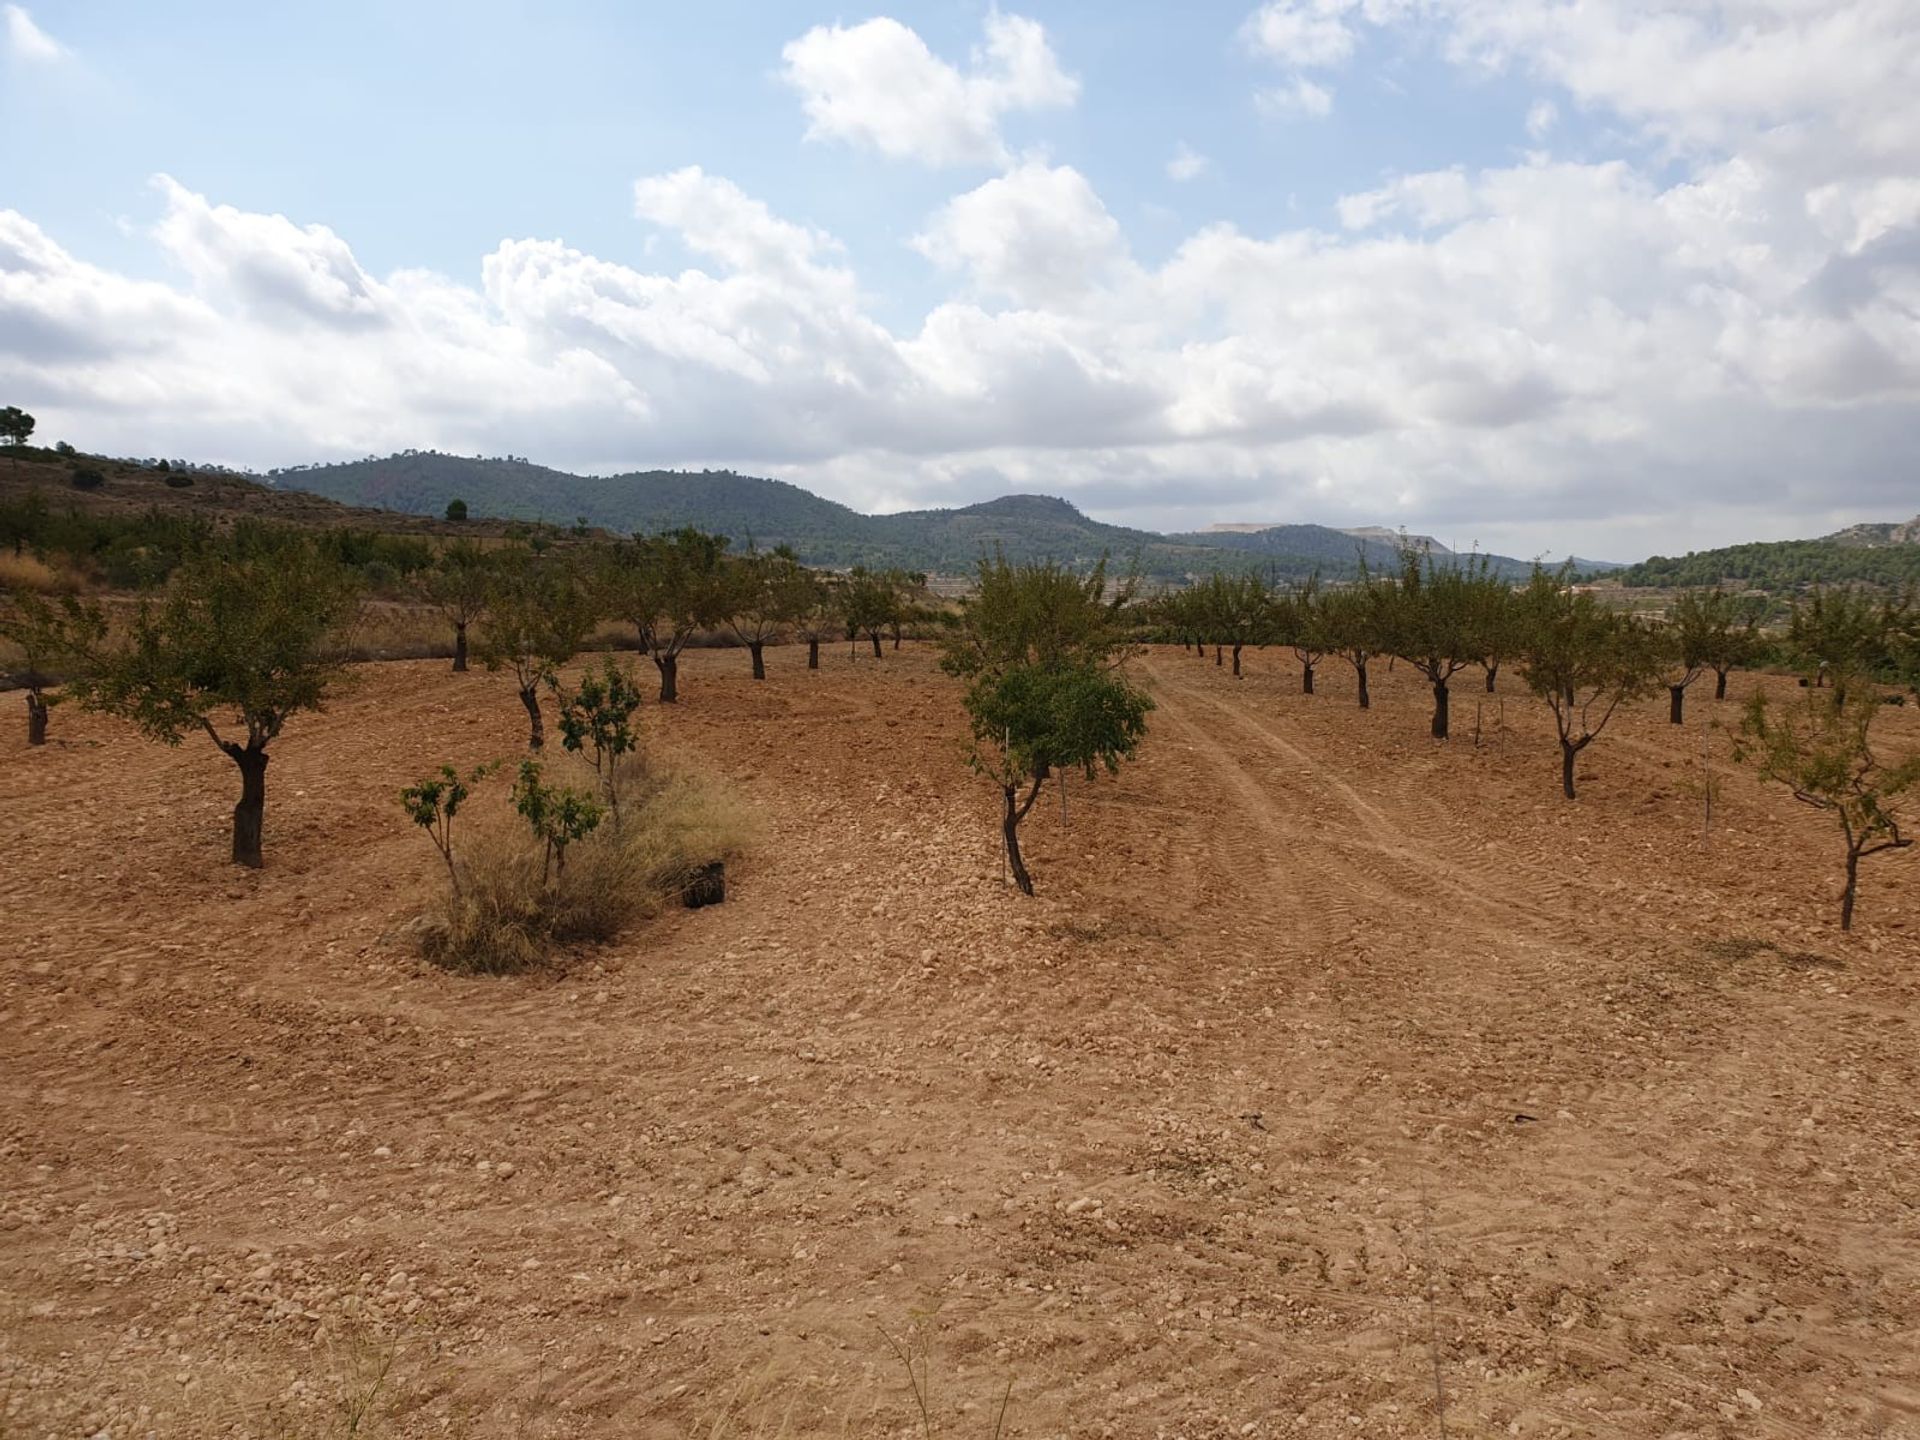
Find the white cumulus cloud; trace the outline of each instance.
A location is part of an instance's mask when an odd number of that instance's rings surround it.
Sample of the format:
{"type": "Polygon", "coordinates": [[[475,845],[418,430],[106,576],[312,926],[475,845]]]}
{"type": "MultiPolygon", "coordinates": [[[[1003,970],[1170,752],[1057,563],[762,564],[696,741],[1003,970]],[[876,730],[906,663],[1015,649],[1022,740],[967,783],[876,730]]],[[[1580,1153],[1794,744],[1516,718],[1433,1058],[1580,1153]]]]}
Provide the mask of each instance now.
{"type": "Polygon", "coordinates": [[[840,141],[896,159],[910,159],[934,167],[1001,163],[1008,155],[999,125],[1009,113],[1073,105],[1079,94],[1079,82],[1060,67],[1041,25],[1033,20],[996,11],[988,13],[984,44],[975,49],[965,70],[934,55],[914,29],[884,16],[851,26],[825,25],[813,28],[783,48],[783,78],[798,94],[809,123],[808,138],[840,141]]]}
{"type": "Polygon", "coordinates": [[[1210,159],[1184,142],[1180,142],[1165,167],[1168,178],[1179,184],[1196,180],[1210,168],[1210,159]]]}

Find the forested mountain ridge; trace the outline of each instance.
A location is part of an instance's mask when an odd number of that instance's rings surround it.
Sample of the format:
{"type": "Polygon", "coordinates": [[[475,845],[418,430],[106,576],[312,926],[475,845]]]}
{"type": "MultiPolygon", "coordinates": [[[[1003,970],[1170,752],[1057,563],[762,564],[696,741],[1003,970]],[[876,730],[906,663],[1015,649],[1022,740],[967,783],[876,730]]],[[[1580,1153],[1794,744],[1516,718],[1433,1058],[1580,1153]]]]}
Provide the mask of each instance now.
{"type": "MultiPolygon", "coordinates": [[[[836,567],[864,564],[948,573],[970,573],[981,554],[1001,550],[1012,561],[1047,559],[1082,567],[1105,554],[1122,566],[1137,558],[1144,574],[1158,580],[1254,565],[1281,578],[1351,575],[1362,557],[1374,569],[1390,568],[1397,552],[1391,543],[1316,524],[1164,535],[1096,521],[1056,496],[1010,495],[966,507],[867,515],[786,482],[721,471],[642,471],[606,476],[579,476],[515,458],[485,459],[411,450],[388,457],[278,471],[269,478],[278,487],[303,490],[345,503],[437,517],[455,498],[464,501],[472,515],[563,524],[580,522],[618,532],[646,533],[690,525],[729,536],[736,546],[789,546],[808,564],[836,567]]],[[[1496,573],[1523,579],[1528,562],[1491,556],[1496,573]]]]}

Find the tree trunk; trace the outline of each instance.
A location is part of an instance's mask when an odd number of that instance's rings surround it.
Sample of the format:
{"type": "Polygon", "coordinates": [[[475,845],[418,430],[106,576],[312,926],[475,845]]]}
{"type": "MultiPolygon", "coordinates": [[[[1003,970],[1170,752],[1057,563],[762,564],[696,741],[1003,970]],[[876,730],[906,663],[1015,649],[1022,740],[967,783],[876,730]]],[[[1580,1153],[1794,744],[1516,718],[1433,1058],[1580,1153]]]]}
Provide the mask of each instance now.
{"type": "Polygon", "coordinates": [[[1020,818],[1020,810],[1017,799],[1017,786],[1004,786],[1003,836],[1012,877],[1022,893],[1032,897],[1034,888],[1020,852],[1017,831],[1020,818]]]}
{"type": "Polygon", "coordinates": [[[45,745],[48,726],[49,708],[48,701],[30,690],[26,697],[27,715],[27,742],[29,746],[45,745]]]}
{"type": "Polygon", "coordinates": [[[892,630],[892,648],[897,651],[901,648],[902,632],[902,628],[897,623],[892,630]]]}
{"type": "Polygon", "coordinates": [[[751,659],[752,677],[756,680],[765,680],[766,674],[764,659],[764,642],[754,641],[748,644],[751,659]]]}
{"type": "Polygon", "coordinates": [[[879,630],[870,632],[870,637],[874,658],[879,659],[883,658],[882,638],[879,630]]]}
{"type": "Polygon", "coordinates": [[[1432,738],[1443,740],[1449,737],[1449,688],[1446,681],[1433,681],[1434,708],[1431,725],[1432,738]]]}
{"type": "Polygon", "coordinates": [[[677,703],[677,655],[668,654],[653,658],[659,673],[659,703],[677,703]]]}
{"type": "Polygon", "coordinates": [[[1670,698],[1670,724],[1679,725],[1683,724],[1683,713],[1685,686],[1677,684],[1669,684],[1670,698]]]}
{"type": "Polygon", "coordinates": [[[1307,662],[1302,662],[1302,694],[1311,695],[1315,693],[1315,666],[1307,662]]]}
{"type": "Polygon", "coordinates": [[[1235,678],[1241,677],[1241,667],[1242,645],[1236,644],[1232,649],[1232,673],[1235,678]]]}
{"type": "Polygon", "coordinates": [[[1727,669],[1718,669],[1716,673],[1716,681],[1715,700],[1724,700],[1726,696],[1728,673],[1727,669]]]}
{"type": "Polygon", "coordinates": [[[1576,800],[1575,779],[1575,765],[1578,749],[1576,745],[1562,739],[1562,784],[1564,797],[1569,800],[1576,800]]]}
{"type": "Polygon", "coordinates": [[[1850,849],[1847,860],[1846,881],[1842,899],[1841,930],[1850,932],[1857,890],[1857,877],[1860,852],[1856,849],[1850,849]]]}
{"type": "Polygon", "coordinates": [[[1223,664],[1223,647],[1216,643],[1214,659],[1217,668],[1223,664]]]}
{"type": "Polygon", "coordinates": [[[809,638],[808,666],[809,670],[819,670],[820,640],[816,637],[809,638]]]}
{"type": "Polygon", "coordinates": [[[541,751],[544,746],[544,724],[537,689],[530,686],[519,691],[519,697],[528,713],[530,722],[529,750],[541,751]]]}
{"type": "Polygon", "coordinates": [[[460,621],[455,624],[456,636],[452,668],[454,673],[464,673],[468,671],[468,624],[464,621],[460,621]]]}
{"type": "Polygon", "coordinates": [[[1498,661],[1486,666],[1485,683],[1486,693],[1495,693],[1499,665],[1498,661]]]}
{"type": "Polygon", "coordinates": [[[228,752],[240,770],[242,779],[242,794],[233,811],[232,863],[260,869],[264,861],[262,853],[266,771],[269,757],[265,750],[235,745],[228,752]]]}
{"type": "Polygon", "coordinates": [[[1363,660],[1356,665],[1356,670],[1358,689],[1358,708],[1370,709],[1369,681],[1367,663],[1363,660]]]}

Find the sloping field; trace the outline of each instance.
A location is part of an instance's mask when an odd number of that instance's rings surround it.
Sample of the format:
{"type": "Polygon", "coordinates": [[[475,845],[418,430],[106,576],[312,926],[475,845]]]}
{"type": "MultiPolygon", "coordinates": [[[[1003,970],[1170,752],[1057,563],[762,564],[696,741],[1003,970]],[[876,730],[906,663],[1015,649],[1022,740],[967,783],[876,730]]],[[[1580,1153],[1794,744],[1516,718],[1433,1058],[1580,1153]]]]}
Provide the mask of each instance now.
{"type": "Polygon", "coordinates": [[[233,767],[202,741],[172,752],[65,709],[45,752],[0,748],[8,821],[0,885],[0,1434],[346,1435],[345,1403],[379,1389],[357,1434],[490,1437],[922,1433],[898,1343],[928,1351],[936,1434],[988,1437],[1009,1378],[1006,1434],[1036,1436],[1707,1436],[1894,1436],[1920,1433],[1920,898],[1911,858],[1870,861],[1856,937],[1832,929],[1840,852],[1823,819],[1727,770],[1709,849],[1700,836],[1704,695],[1680,731],[1650,701],[1583,757],[1583,799],[1564,804],[1545,715],[1529,702],[1456,690],[1454,742],[1429,742],[1419,687],[1381,666],[1370,716],[1331,661],[1310,698],[1279,655],[1253,655],[1244,681],[1173,649],[1141,662],[1160,704],[1140,764],[1047,801],[1031,823],[1037,902],[1001,886],[991,794],[961,764],[957,697],[923,650],[806,670],[785,650],[755,686],[739,653],[689,654],[679,709],[644,713],[658,749],[727,776],[761,808],[767,833],[721,908],[676,914],[551,978],[467,980],[424,969],[392,934],[433,893],[438,862],[393,798],[430,765],[513,754],[524,725],[507,683],[425,662],[371,666],[329,715],[298,719],[274,750],[265,873],[223,863],[233,767]]]}

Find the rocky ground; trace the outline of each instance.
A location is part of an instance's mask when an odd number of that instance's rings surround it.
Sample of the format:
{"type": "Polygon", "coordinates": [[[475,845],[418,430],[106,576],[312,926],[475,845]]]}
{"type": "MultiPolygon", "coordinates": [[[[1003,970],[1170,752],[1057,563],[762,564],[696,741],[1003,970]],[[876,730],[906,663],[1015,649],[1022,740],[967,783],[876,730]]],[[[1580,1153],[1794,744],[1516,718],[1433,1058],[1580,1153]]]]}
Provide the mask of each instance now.
{"type": "MultiPolygon", "coordinates": [[[[914,648],[807,672],[787,649],[757,686],[737,652],[690,656],[679,707],[645,712],[658,751],[728,778],[759,809],[765,833],[720,908],[678,913],[543,976],[481,981],[426,969],[394,933],[435,894],[438,860],[394,800],[428,766],[513,754],[524,721],[505,681],[421,661],[368,667],[329,714],[296,720],[274,748],[264,872],[224,864],[233,767],[202,740],[171,751],[67,709],[43,752],[0,740],[7,829],[0,917],[0,1435],[501,1436],[995,1434],[1044,1436],[1851,1436],[1920,1435],[1920,895],[1910,857],[1871,860],[1855,937],[1833,929],[1840,850],[1824,819],[1734,773],[1702,692],[1684,729],[1649,701],[1584,757],[1582,799],[1563,803],[1545,714],[1518,695],[1456,690],[1454,741],[1432,743],[1414,677],[1378,672],[1369,715],[1331,661],[1310,698],[1281,654],[1253,655],[1244,681],[1172,648],[1139,663],[1160,704],[1143,755],[1118,778],[1049,795],[1030,823],[1035,902],[1002,885],[991,794],[964,768],[955,688],[914,648]],[[1702,753],[1723,780],[1703,838],[1702,753]],[[930,1422],[921,1421],[906,1363],[931,1380],[930,1422]]],[[[1920,738],[1912,713],[1888,711],[1888,737],[1920,738]]]]}

